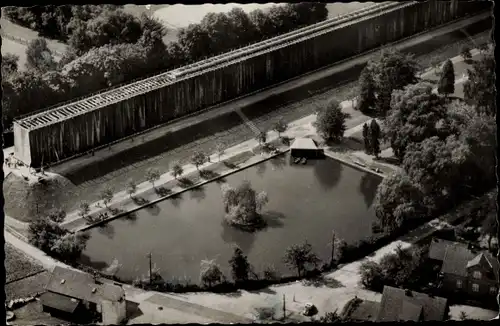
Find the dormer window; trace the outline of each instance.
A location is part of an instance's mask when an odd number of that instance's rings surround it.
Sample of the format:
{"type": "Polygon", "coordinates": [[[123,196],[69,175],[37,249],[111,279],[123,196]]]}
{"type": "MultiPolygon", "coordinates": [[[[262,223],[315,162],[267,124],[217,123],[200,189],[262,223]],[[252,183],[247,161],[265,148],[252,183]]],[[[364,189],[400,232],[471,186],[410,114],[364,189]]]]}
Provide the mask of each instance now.
{"type": "Polygon", "coordinates": [[[474,271],[473,274],[473,278],[476,279],[481,279],[482,275],[480,271],[474,271]]]}

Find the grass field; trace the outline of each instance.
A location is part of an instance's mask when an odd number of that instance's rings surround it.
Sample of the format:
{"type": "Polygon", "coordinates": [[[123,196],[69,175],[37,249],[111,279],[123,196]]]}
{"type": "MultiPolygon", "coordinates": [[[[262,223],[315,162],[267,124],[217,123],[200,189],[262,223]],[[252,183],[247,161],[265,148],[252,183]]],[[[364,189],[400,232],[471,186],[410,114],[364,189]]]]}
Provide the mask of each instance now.
{"type": "Polygon", "coordinates": [[[6,279],[6,283],[10,283],[10,282],[24,278],[27,276],[43,271],[43,267],[36,262],[30,258],[26,257],[24,253],[15,248],[6,242],[5,247],[5,261],[6,279]]]}

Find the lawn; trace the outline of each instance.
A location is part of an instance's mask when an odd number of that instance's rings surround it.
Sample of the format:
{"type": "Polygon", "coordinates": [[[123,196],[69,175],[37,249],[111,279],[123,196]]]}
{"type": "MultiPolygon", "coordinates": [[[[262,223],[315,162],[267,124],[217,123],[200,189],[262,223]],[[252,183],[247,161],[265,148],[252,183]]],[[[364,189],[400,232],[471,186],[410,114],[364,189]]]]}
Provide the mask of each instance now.
{"type": "Polygon", "coordinates": [[[7,243],[5,245],[5,260],[6,280],[6,284],[26,277],[42,271],[44,270],[43,267],[36,262],[32,259],[27,257],[24,253],[20,251],[11,245],[7,243]]]}

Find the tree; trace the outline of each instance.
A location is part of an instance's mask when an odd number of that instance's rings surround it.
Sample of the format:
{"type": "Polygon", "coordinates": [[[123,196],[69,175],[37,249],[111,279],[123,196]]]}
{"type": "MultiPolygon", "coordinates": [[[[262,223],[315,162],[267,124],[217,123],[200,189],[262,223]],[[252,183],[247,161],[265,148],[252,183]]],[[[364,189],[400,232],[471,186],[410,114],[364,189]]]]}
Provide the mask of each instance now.
{"type": "Polygon", "coordinates": [[[346,127],[345,123],[346,119],[350,117],[350,115],[343,112],[338,102],[334,100],[329,103],[323,108],[318,111],[316,120],[314,124],[319,134],[326,140],[333,140],[339,142],[343,137],[346,127]]]}
{"type": "Polygon", "coordinates": [[[216,147],[216,151],[218,155],[218,159],[220,163],[220,159],[223,154],[224,154],[225,150],[225,145],[223,143],[219,142],[217,142],[216,147]]]}
{"type": "Polygon", "coordinates": [[[478,50],[482,53],[484,53],[488,51],[490,47],[490,44],[486,42],[485,43],[481,43],[478,47],[478,50]]]}
{"type": "Polygon", "coordinates": [[[372,76],[371,72],[367,65],[362,71],[359,80],[359,102],[357,108],[362,112],[366,114],[370,113],[373,109],[376,103],[375,88],[375,83],[372,76]]]}
{"type": "Polygon", "coordinates": [[[86,202],[81,202],[79,206],[79,215],[83,218],[87,216],[90,211],[90,207],[88,203],[86,202]]]}
{"type": "Polygon", "coordinates": [[[82,232],[77,232],[73,234],[69,231],[60,227],[57,223],[46,218],[40,218],[29,223],[29,242],[33,245],[50,255],[52,255],[64,260],[69,260],[73,261],[79,257],[81,253],[85,248],[86,244],[90,237],[88,233],[82,232]]]}
{"type": "Polygon", "coordinates": [[[369,144],[370,143],[371,154],[375,155],[376,159],[377,158],[381,151],[380,146],[381,133],[381,129],[379,125],[375,119],[372,119],[371,124],[370,122],[369,132],[368,134],[370,138],[369,144]]]}
{"type": "Polygon", "coordinates": [[[494,55],[490,52],[485,54],[483,58],[474,62],[471,70],[468,70],[468,79],[464,84],[464,99],[475,106],[478,112],[487,114],[492,116],[496,116],[496,101],[495,70],[496,64],[494,55]]]}
{"type": "Polygon", "coordinates": [[[257,225],[263,221],[258,213],[268,201],[267,193],[263,192],[257,194],[248,181],[245,181],[235,189],[225,184],[221,188],[224,206],[226,215],[225,216],[226,221],[233,225],[252,226],[257,225]]]}
{"type": "Polygon", "coordinates": [[[296,269],[299,277],[300,277],[304,274],[302,272],[306,270],[307,265],[313,264],[312,265],[316,266],[319,261],[319,259],[316,254],[312,251],[312,247],[307,241],[298,245],[293,245],[287,248],[283,259],[286,264],[291,268],[296,269]]]}
{"type": "Polygon", "coordinates": [[[2,53],[2,61],[1,65],[2,71],[2,76],[7,77],[14,73],[18,72],[18,66],[19,56],[10,53],[6,53],[4,56],[2,53]]]}
{"type": "Polygon", "coordinates": [[[405,171],[414,184],[423,191],[424,196],[423,201],[430,209],[434,209],[438,207],[439,203],[454,203],[456,195],[469,190],[466,186],[471,184],[467,181],[469,171],[471,164],[471,155],[470,150],[466,144],[458,140],[458,137],[452,135],[443,140],[441,140],[436,136],[423,140],[422,142],[409,145],[403,160],[402,166],[405,171]]]}
{"type": "Polygon", "coordinates": [[[229,261],[230,267],[231,265],[232,276],[235,282],[243,282],[248,280],[250,269],[250,265],[246,256],[244,256],[242,251],[239,247],[235,247],[232,258],[229,261]]]}
{"type": "Polygon", "coordinates": [[[267,192],[263,191],[262,191],[256,195],[256,206],[257,212],[260,212],[265,205],[269,202],[269,200],[267,192]]]}
{"type": "Polygon", "coordinates": [[[287,130],[288,126],[283,119],[279,119],[274,125],[273,130],[277,132],[278,133],[278,137],[281,138],[281,133],[285,132],[287,130]]]}
{"type": "Polygon", "coordinates": [[[205,153],[196,151],[191,157],[191,163],[194,165],[199,172],[199,167],[205,163],[206,163],[207,159],[206,155],[205,153]]]}
{"type": "Polygon", "coordinates": [[[107,186],[100,192],[100,199],[102,200],[106,207],[108,207],[108,205],[111,201],[114,195],[114,190],[111,188],[107,186]]]}
{"type": "Polygon", "coordinates": [[[498,236],[498,228],[497,221],[496,210],[492,211],[490,211],[486,216],[483,221],[481,229],[482,234],[487,236],[488,238],[488,248],[491,252],[491,245],[492,239],[498,236]]]}
{"type": "Polygon", "coordinates": [[[60,209],[56,209],[54,210],[53,210],[49,213],[48,218],[52,221],[59,224],[63,222],[66,216],[66,212],[64,210],[60,209]]]}
{"type": "Polygon", "coordinates": [[[413,85],[410,85],[403,90],[398,90],[393,93],[392,108],[384,121],[384,136],[386,140],[390,142],[392,148],[395,156],[402,161],[406,149],[409,144],[420,142],[423,140],[440,134],[438,128],[439,122],[446,118],[445,98],[432,92],[432,85],[424,82],[413,85]]]}
{"type": "Polygon", "coordinates": [[[468,319],[468,318],[467,314],[463,311],[460,311],[459,318],[462,321],[464,321],[468,319]]]}
{"type": "Polygon", "coordinates": [[[261,131],[256,137],[256,139],[259,143],[261,145],[266,143],[267,141],[267,133],[265,131],[261,131]]]}
{"type": "Polygon", "coordinates": [[[38,38],[31,41],[28,45],[26,52],[26,67],[29,71],[31,69],[36,71],[42,73],[55,69],[56,65],[52,53],[48,47],[45,39],[41,38],[38,38]]]}
{"type": "Polygon", "coordinates": [[[155,182],[159,180],[161,175],[160,171],[158,169],[154,168],[151,168],[146,171],[146,178],[152,185],[154,189],[155,186],[155,182]]]}
{"type": "Polygon", "coordinates": [[[201,263],[200,279],[205,286],[211,287],[217,283],[221,282],[223,278],[223,274],[218,264],[215,263],[215,260],[202,260],[201,263]]]}
{"type": "Polygon", "coordinates": [[[378,187],[373,206],[378,220],[381,227],[388,231],[392,231],[397,229],[407,222],[419,218],[425,217],[427,212],[423,206],[422,201],[423,195],[421,191],[404,172],[397,172],[384,178],[378,187]]]}
{"type": "Polygon", "coordinates": [[[377,262],[367,260],[360,265],[360,282],[365,288],[377,291],[382,291],[384,284],[384,280],[382,270],[380,266],[377,262]]]}
{"type": "Polygon", "coordinates": [[[56,239],[51,249],[54,254],[66,260],[73,261],[79,258],[81,254],[85,249],[87,243],[90,238],[89,234],[85,232],[68,233],[69,232],[56,239]]]}
{"type": "Polygon", "coordinates": [[[440,75],[440,79],[438,85],[438,92],[441,94],[448,96],[449,94],[453,94],[455,90],[454,83],[455,85],[455,77],[454,68],[452,63],[449,59],[444,63],[442,74],[440,75]]]}
{"type": "Polygon", "coordinates": [[[371,144],[370,142],[371,140],[370,129],[366,123],[363,124],[362,134],[364,143],[365,151],[367,154],[371,154],[372,152],[371,144]]]}
{"type": "Polygon", "coordinates": [[[183,174],[183,170],[182,166],[178,163],[174,163],[173,167],[172,168],[172,174],[177,181],[178,176],[179,177],[183,174]]]}
{"type": "Polygon", "coordinates": [[[343,318],[335,311],[333,312],[327,312],[324,316],[320,317],[319,322],[322,323],[335,323],[342,322],[343,320],[343,318]]]}
{"type": "Polygon", "coordinates": [[[466,45],[461,48],[460,54],[464,60],[464,61],[468,61],[472,59],[472,57],[471,50],[469,46],[466,45]]]}
{"type": "Polygon", "coordinates": [[[137,185],[133,180],[129,180],[127,187],[127,192],[129,195],[131,199],[132,197],[132,195],[136,193],[137,189],[137,185]]]}
{"type": "Polygon", "coordinates": [[[370,61],[367,65],[376,86],[376,93],[380,95],[381,92],[391,95],[393,90],[401,90],[407,85],[416,83],[419,80],[417,76],[420,68],[413,55],[403,53],[393,48],[392,48],[382,50],[379,57],[370,61]]]}

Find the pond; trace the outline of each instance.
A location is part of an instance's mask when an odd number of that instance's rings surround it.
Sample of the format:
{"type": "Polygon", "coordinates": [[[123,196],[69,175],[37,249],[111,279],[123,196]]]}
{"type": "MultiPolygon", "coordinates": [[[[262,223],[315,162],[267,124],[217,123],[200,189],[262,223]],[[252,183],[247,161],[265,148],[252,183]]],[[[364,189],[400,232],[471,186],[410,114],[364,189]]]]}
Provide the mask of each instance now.
{"type": "Polygon", "coordinates": [[[331,159],[309,161],[304,166],[291,163],[287,154],[269,160],[226,177],[224,181],[235,187],[247,179],[258,193],[263,190],[268,193],[269,201],[263,211],[268,224],[266,229],[252,233],[242,232],[223,223],[224,212],[220,187],[221,183],[213,182],[193,191],[184,192],[180,197],[163,201],[153,207],[139,211],[135,219],[117,219],[105,226],[91,230],[91,238],[82,257],[81,262],[103,270],[116,258],[121,265],[116,275],[123,279],[133,279],[141,275],[146,275],[150,265],[147,255],[151,251],[153,264],[158,267],[164,279],[189,279],[192,283],[199,282],[200,262],[205,259],[216,259],[226,276],[230,277],[229,260],[232,255],[234,246],[238,244],[258,273],[271,264],[283,275],[292,275],[292,271],[281,261],[287,247],[307,240],[321,259],[328,262],[330,255],[330,244],[332,230],[349,244],[372,234],[371,226],[376,217],[371,206],[381,177],[358,170],[331,159]]]}

